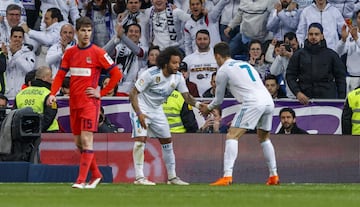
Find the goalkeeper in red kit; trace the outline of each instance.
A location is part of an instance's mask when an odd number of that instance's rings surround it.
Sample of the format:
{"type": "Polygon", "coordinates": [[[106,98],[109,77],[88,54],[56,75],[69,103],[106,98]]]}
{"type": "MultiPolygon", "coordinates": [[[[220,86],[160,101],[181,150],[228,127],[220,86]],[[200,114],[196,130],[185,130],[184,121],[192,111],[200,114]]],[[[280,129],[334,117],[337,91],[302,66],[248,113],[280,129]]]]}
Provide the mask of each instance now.
{"type": "Polygon", "coordinates": [[[70,123],[73,135],[75,136],[75,143],[81,153],[78,178],[72,187],[81,189],[88,188],[95,188],[100,183],[102,176],[97,165],[93,149],[93,133],[98,129],[98,121],[100,110],[100,97],[105,95],[122,79],[122,74],[117,66],[105,51],[97,46],[91,43],[92,27],[92,22],[90,18],[86,17],[82,17],[76,20],[76,33],[78,40],[78,44],[66,50],[62,59],[60,68],[53,82],[50,95],[47,102],[48,105],[56,104],[56,100],[55,95],[58,91],[67,72],[71,73],[70,82],[70,96],[69,100],[70,116],[70,123]],[[100,76],[102,70],[106,70],[110,75],[110,81],[108,85],[99,92],[98,83],[100,76]],[[89,170],[91,173],[91,180],[86,184],[86,180],[89,170]]]}

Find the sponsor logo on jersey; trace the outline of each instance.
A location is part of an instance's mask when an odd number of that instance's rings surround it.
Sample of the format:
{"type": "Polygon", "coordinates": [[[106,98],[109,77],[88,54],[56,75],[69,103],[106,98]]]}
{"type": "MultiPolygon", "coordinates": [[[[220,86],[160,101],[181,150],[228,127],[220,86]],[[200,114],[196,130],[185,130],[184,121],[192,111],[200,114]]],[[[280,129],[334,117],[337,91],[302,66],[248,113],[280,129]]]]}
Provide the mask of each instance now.
{"type": "Polygon", "coordinates": [[[144,82],[146,82],[142,79],[139,80],[139,84],[140,86],[144,85],[144,82]]]}
{"type": "Polygon", "coordinates": [[[91,69],[89,68],[81,68],[71,67],[70,70],[71,75],[76,76],[84,76],[88,77],[91,76],[91,69]]]}
{"type": "Polygon", "coordinates": [[[92,62],[91,57],[86,57],[86,63],[91,64],[92,62]]]}

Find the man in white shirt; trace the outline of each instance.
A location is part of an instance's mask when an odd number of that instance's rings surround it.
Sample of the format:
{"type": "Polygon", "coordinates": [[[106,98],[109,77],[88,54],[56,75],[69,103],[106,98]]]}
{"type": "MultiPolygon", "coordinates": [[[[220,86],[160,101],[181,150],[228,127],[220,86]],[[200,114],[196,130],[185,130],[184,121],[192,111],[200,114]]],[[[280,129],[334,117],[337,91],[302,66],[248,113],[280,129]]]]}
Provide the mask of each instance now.
{"type": "Polygon", "coordinates": [[[183,61],[187,63],[188,67],[189,76],[189,80],[193,82],[198,86],[198,90],[200,95],[204,93],[207,89],[211,87],[210,83],[211,79],[211,76],[213,72],[217,71],[218,66],[214,57],[213,50],[210,46],[210,35],[208,30],[203,29],[196,32],[196,40],[197,50],[193,53],[185,57],[183,61]]]}

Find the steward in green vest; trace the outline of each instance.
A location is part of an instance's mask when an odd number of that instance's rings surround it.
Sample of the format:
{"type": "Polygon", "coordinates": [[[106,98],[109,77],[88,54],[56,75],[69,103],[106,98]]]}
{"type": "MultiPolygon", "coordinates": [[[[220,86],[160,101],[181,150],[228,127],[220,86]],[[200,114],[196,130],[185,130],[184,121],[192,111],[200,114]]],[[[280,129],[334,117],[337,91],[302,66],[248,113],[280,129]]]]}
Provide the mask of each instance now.
{"type": "Polygon", "coordinates": [[[56,119],[57,109],[57,105],[49,106],[45,103],[50,93],[52,78],[52,74],[51,69],[45,66],[41,66],[36,72],[35,76],[35,80],[31,81],[31,86],[28,87],[22,90],[17,94],[15,98],[14,107],[19,109],[27,107],[32,107],[33,111],[43,115],[42,118],[42,132],[59,132],[59,127],[58,123],[56,119]]]}
{"type": "Polygon", "coordinates": [[[344,105],[341,122],[342,122],[342,134],[345,134],[360,135],[360,87],[359,87],[348,93],[346,101],[344,105]]]}
{"type": "Polygon", "coordinates": [[[163,103],[163,110],[167,118],[170,128],[170,132],[175,133],[193,133],[197,132],[198,128],[198,125],[193,112],[192,107],[192,106],[186,103],[185,102],[183,97],[181,93],[175,90],[174,90],[170,96],[168,97],[167,101],[163,103]]]}

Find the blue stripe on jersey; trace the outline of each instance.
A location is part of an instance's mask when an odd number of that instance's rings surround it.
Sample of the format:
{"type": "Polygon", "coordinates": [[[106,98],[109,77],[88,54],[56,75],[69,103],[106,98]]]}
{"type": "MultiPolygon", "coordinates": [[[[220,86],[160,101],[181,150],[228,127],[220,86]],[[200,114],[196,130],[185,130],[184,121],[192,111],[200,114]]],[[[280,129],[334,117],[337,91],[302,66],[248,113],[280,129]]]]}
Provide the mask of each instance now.
{"type": "Polygon", "coordinates": [[[151,76],[159,74],[161,72],[160,68],[156,67],[150,68],[150,71],[149,72],[151,76]]]}
{"type": "Polygon", "coordinates": [[[243,118],[245,113],[247,109],[246,108],[242,108],[239,114],[239,117],[238,115],[236,121],[235,119],[234,127],[240,127],[240,122],[241,124],[242,118],[243,118]]]}

